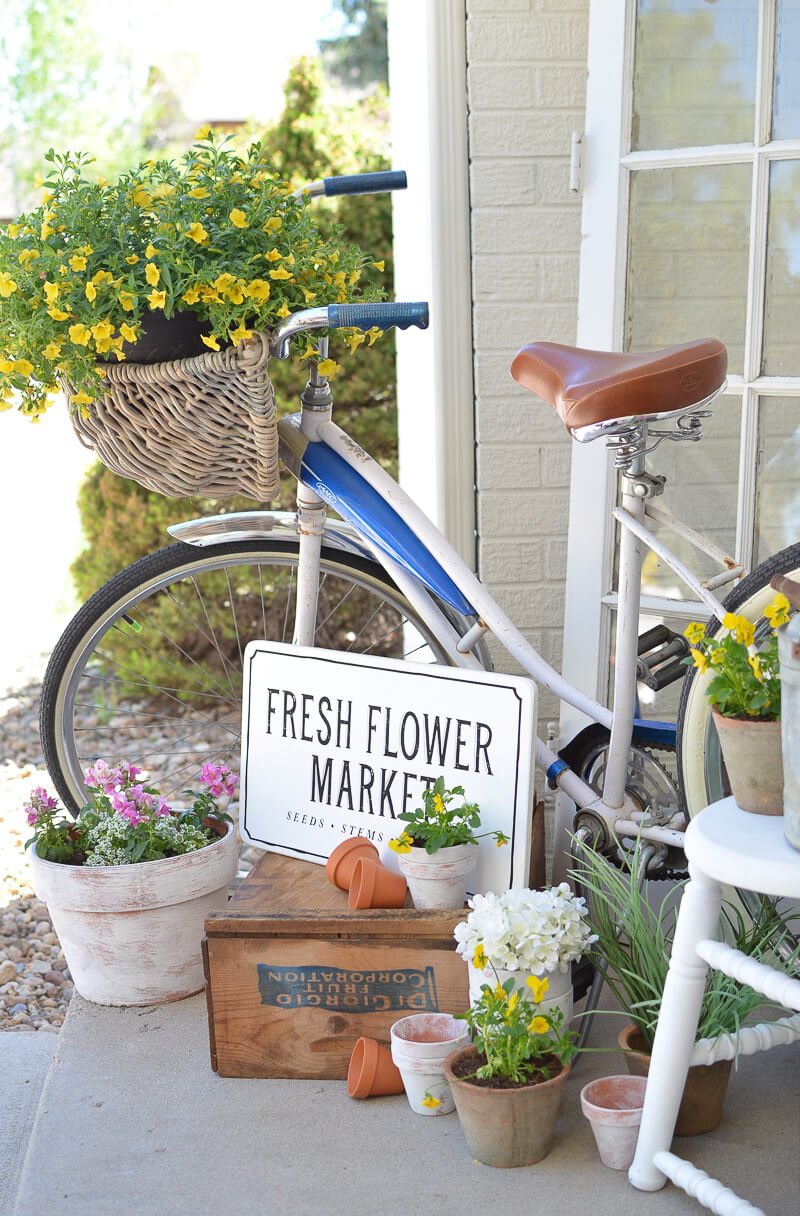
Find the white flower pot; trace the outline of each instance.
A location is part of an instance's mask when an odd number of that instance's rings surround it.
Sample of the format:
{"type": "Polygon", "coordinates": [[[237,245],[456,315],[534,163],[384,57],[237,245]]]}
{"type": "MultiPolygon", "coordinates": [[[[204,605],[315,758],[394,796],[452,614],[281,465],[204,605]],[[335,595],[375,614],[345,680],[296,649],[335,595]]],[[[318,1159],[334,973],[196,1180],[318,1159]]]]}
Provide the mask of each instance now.
{"type": "Polygon", "coordinates": [[[135,1006],[178,1000],[203,990],[204,982],[201,948],[206,914],[224,905],[237,866],[238,846],[234,826],[229,824],[225,836],[200,850],[172,858],[119,866],[74,866],[40,860],[33,845],[30,851],[33,883],[37,896],[46,904],[77,991],[88,1001],[106,1005],[135,1006]]]}
{"type": "MultiPolygon", "coordinates": [[[[501,986],[510,978],[514,979],[516,988],[522,996],[532,999],[531,989],[527,985],[526,980],[536,973],[526,970],[513,971],[501,968],[493,968],[489,963],[483,972],[474,967],[472,963],[468,962],[470,1006],[474,1005],[480,996],[482,984],[488,984],[493,987],[498,982],[501,986]]],[[[564,1017],[564,1027],[568,1027],[573,1014],[573,993],[571,967],[565,973],[557,970],[542,973],[536,978],[549,980],[549,987],[546,995],[539,1004],[543,1012],[556,1007],[562,1010],[564,1017]]]]}
{"type": "Polygon", "coordinates": [[[469,877],[477,865],[479,847],[476,843],[442,848],[429,855],[424,848],[412,847],[408,853],[398,855],[399,868],[405,877],[415,908],[436,910],[451,909],[463,906],[466,899],[469,877]]]}
{"type": "Polygon", "coordinates": [[[444,1013],[427,1013],[407,1016],[394,1023],[390,1029],[392,1058],[400,1072],[411,1109],[417,1114],[438,1116],[451,1113],[455,1107],[450,1088],[443,1071],[444,1062],[451,1053],[469,1042],[469,1028],[466,1022],[444,1013]]]}

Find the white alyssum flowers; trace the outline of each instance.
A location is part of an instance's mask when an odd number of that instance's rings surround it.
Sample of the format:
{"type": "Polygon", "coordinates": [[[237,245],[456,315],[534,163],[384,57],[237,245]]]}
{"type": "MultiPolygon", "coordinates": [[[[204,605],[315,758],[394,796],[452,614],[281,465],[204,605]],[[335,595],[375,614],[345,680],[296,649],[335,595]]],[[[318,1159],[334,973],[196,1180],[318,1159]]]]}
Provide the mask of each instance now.
{"type": "Polygon", "coordinates": [[[457,953],[482,971],[489,963],[496,969],[529,971],[538,976],[558,969],[565,973],[573,961],[581,957],[589,945],[597,939],[591,931],[584,899],[575,895],[566,883],[544,890],[512,889],[500,895],[491,893],[479,894],[469,900],[470,911],[466,920],[458,924],[454,931],[457,953]]]}

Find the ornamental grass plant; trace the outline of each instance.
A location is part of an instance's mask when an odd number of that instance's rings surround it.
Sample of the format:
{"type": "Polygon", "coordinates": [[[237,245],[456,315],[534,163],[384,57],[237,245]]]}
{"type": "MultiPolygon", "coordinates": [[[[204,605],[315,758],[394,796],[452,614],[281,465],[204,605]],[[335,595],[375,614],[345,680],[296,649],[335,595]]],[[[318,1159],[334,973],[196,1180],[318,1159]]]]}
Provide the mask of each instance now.
{"type": "MultiPolygon", "coordinates": [[[[648,1052],[652,1049],[671,952],[679,903],[671,890],[654,908],[647,899],[647,883],[642,881],[641,845],[638,841],[626,860],[616,866],[586,843],[576,842],[577,860],[571,875],[588,894],[591,924],[597,937],[587,952],[622,1009],[642,1035],[648,1052]]],[[[786,918],[767,897],[760,897],[757,915],[745,918],[737,905],[724,901],[722,911],[723,935],[736,949],[753,958],[788,971],[793,963],[778,960],[777,951],[781,940],[791,940],[786,918]]],[[[763,995],[718,970],[709,970],[697,1028],[697,1039],[737,1033],[747,1017],[764,1001],[763,995]]]]}
{"type": "MultiPolygon", "coordinates": [[[[313,217],[309,199],[271,169],[258,141],[240,155],[226,138],[219,141],[205,128],[181,160],[150,160],[110,182],[90,180],[87,155],[49,151],[45,158],[49,166],[40,205],[0,231],[0,406],[8,410],[18,398],[22,413],[39,419],[63,381],[70,385],[73,402],[84,411],[103,393],[104,361],[125,359],[146,328],[149,316],[193,312],[203,326],[202,343],[211,351],[246,340],[253,330],[267,330],[298,309],[359,300],[378,300],[384,295],[374,278],[384,267],[333,228],[325,238],[313,217]]],[[[350,331],[345,341],[351,350],[375,341],[379,331],[350,331]]],[[[297,351],[302,359],[317,349],[302,339],[297,351]]],[[[321,370],[334,376],[340,365],[330,358],[321,370]]]]}
{"type": "Polygon", "coordinates": [[[705,691],[710,704],[723,716],[777,720],[781,714],[781,690],[777,630],[789,621],[789,600],[779,592],[763,613],[770,627],[766,640],[757,639],[755,625],[740,615],[726,613],[722,620],[724,635],[706,636],[704,625],[692,621],[684,632],[692,647],[686,662],[693,663],[701,674],[711,672],[713,676],[705,691]]]}

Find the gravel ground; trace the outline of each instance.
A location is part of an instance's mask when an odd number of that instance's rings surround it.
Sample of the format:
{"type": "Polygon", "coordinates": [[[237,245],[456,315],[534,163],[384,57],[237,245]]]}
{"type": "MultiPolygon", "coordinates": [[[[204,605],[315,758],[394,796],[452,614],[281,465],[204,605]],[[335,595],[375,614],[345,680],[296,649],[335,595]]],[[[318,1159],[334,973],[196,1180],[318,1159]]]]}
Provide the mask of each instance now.
{"type": "Polygon", "coordinates": [[[33,786],[50,784],[42,761],[37,722],[40,687],[38,677],[44,665],[40,657],[16,674],[13,690],[0,691],[0,1031],[57,1033],[64,1019],[73,988],[65,960],[45,907],[33,894],[28,859],[23,847],[29,833],[21,808],[33,786]]]}

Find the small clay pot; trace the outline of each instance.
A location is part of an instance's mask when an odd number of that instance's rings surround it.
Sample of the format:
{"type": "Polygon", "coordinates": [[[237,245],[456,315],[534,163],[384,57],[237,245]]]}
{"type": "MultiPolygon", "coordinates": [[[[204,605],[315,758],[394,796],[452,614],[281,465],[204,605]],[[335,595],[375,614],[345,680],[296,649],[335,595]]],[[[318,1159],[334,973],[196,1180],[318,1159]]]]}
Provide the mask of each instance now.
{"type": "MultiPolygon", "coordinates": [[[[721,1121],[724,1102],[733,1060],[719,1060],[710,1065],[694,1065],[689,1067],[674,1132],[675,1136],[694,1136],[715,1130],[721,1121]]],[[[618,1041],[625,1054],[626,1065],[631,1075],[648,1076],[651,1058],[641,1033],[634,1024],[628,1024],[619,1034],[618,1041]]]]}
{"type": "Polygon", "coordinates": [[[405,878],[377,862],[368,858],[361,857],[356,861],[349,889],[348,907],[353,910],[371,908],[399,908],[405,905],[407,886],[405,878]]]}
{"type": "Polygon", "coordinates": [[[629,1168],[633,1160],[641,1122],[647,1078],[636,1075],[616,1075],[597,1079],[584,1086],[580,1095],[582,1113],[590,1122],[601,1161],[610,1168],[621,1170],[629,1168]]]}
{"type": "Polygon", "coordinates": [[[368,1097],[404,1093],[403,1078],[394,1062],[389,1048],[374,1039],[362,1037],[357,1040],[350,1059],[347,1077],[347,1087],[349,1096],[356,1099],[364,1099],[368,1097]]]}
{"type": "Polygon", "coordinates": [[[361,856],[377,861],[379,856],[377,848],[369,841],[360,837],[351,837],[340,844],[333,850],[328,859],[325,869],[326,876],[330,882],[341,890],[348,891],[350,886],[356,862],[361,856]]]}

